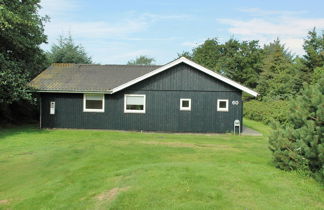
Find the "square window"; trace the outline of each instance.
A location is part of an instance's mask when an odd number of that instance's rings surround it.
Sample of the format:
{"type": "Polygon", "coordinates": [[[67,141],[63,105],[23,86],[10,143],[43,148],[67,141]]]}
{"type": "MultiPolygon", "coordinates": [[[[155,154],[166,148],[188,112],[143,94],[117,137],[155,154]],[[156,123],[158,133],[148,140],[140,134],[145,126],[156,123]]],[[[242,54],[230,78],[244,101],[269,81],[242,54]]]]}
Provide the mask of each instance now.
{"type": "Polygon", "coordinates": [[[145,113],[145,109],[146,99],[145,95],[138,95],[126,94],[124,97],[124,112],[127,113],[145,113]]]}
{"type": "Polygon", "coordinates": [[[217,111],[228,112],[228,100],[226,99],[221,99],[217,100],[217,111]]]}
{"type": "Polygon", "coordinates": [[[104,94],[84,94],[84,102],[83,111],[86,112],[104,112],[104,94]]]}
{"type": "Polygon", "coordinates": [[[180,99],[180,110],[186,111],[190,111],[191,109],[191,99],[180,99]]]}

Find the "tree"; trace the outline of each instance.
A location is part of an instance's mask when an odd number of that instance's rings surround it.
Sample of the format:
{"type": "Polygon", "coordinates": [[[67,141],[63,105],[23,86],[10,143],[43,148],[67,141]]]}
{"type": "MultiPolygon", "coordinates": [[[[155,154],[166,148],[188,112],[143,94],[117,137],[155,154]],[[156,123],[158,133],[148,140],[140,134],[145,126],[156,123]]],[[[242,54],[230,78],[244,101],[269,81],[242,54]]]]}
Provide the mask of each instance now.
{"type": "Polygon", "coordinates": [[[127,65],[128,64],[129,65],[154,65],[155,60],[156,59],[145,56],[142,55],[138,57],[133,60],[128,61],[127,65]]]}
{"type": "Polygon", "coordinates": [[[272,133],[269,138],[270,148],[273,154],[274,162],[278,168],[286,170],[296,170],[300,169],[304,170],[307,169],[319,179],[324,181],[324,78],[321,78],[318,82],[312,85],[306,85],[299,96],[296,97],[291,103],[289,118],[288,123],[284,126],[276,124],[272,133]]]}
{"type": "Polygon", "coordinates": [[[324,66],[324,33],[318,35],[315,28],[313,30],[308,32],[308,36],[305,40],[303,47],[306,53],[304,56],[305,61],[304,62],[307,68],[311,71],[313,71],[316,67],[320,67],[324,66]]]}
{"type": "Polygon", "coordinates": [[[256,87],[258,81],[258,77],[260,70],[260,63],[262,54],[262,50],[259,46],[258,41],[247,41],[239,42],[238,40],[232,39],[229,40],[223,44],[219,43],[215,37],[214,39],[207,39],[204,43],[193,49],[191,53],[189,52],[185,52],[177,55],[187,57],[200,64],[210,69],[220,73],[232,79],[252,88],[256,87]]]}
{"type": "Polygon", "coordinates": [[[262,50],[259,45],[258,41],[254,40],[250,41],[244,41],[240,42],[234,39],[231,39],[224,43],[223,50],[223,56],[220,61],[223,70],[225,75],[226,76],[247,86],[253,88],[257,86],[261,69],[262,50]]]}
{"type": "Polygon", "coordinates": [[[44,52],[41,50],[40,45],[46,42],[47,37],[44,34],[44,29],[43,25],[47,18],[43,18],[38,15],[38,10],[40,7],[39,0],[22,1],[20,0],[5,0],[0,2],[0,88],[0,105],[10,104],[21,99],[31,99],[28,89],[26,85],[29,79],[35,75],[45,67],[47,62],[44,52]]]}
{"type": "Polygon", "coordinates": [[[264,46],[264,54],[261,67],[262,71],[260,75],[259,82],[257,89],[263,99],[266,98],[281,100],[287,99],[290,95],[295,95],[297,91],[295,85],[296,78],[298,75],[293,67],[293,58],[291,54],[286,50],[284,45],[281,44],[279,38],[273,42],[269,44],[264,46]]]}
{"type": "Polygon", "coordinates": [[[92,63],[92,59],[87,54],[85,50],[81,44],[75,44],[71,35],[70,35],[66,37],[60,36],[58,40],[58,44],[53,44],[50,51],[51,52],[47,52],[50,63],[77,63],[90,64],[92,63]]]}
{"type": "Polygon", "coordinates": [[[212,39],[208,39],[202,44],[192,50],[191,57],[193,61],[197,62],[197,63],[217,72],[221,72],[221,66],[220,62],[219,62],[223,55],[222,52],[222,46],[215,37],[212,39]]]}

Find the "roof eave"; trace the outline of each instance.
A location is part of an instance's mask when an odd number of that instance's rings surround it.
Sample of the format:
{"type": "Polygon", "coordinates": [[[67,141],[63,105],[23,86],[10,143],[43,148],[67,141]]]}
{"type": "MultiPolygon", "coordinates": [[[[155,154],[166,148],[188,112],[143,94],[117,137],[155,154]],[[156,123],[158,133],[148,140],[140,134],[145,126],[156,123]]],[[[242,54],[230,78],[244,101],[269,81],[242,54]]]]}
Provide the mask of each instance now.
{"type": "Polygon", "coordinates": [[[112,91],[108,90],[109,91],[99,91],[83,90],[35,90],[31,92],[44,93],[87,93],[92,94],[90,93],[95,94],[112,94],[112,91]]]}

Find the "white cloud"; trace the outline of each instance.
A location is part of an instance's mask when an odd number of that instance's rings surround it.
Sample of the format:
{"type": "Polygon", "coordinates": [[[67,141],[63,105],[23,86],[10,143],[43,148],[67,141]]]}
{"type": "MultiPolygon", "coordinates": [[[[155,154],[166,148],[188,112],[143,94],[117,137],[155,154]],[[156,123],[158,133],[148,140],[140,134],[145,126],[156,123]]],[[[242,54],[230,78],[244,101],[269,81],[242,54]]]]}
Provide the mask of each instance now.
{"type": "Polygon", "coordinates": [[[124,17],[125,18],[113,21],[109,19],[102,19],[98,20],[90,17],[86,21],[77,19],[85,8],[80,1],[74,0],[42,0],[41,3],[42,8],[39,13],[43,16],[46,15],[50,16],[50,22],[45,24],[45,32],[48,36],[48,44],[41,46],[47,51],[53,43],[55,43],[60,35],[65,35],[70,33],[76,42],[77,43],[81,43],[95,62],[106,63],[123,63],[137,56],[142,55],[149,54],[153,56],[155,52],[144,49],[135,49],[131,43],[131,41],[162,41],[179,39],[179,37],[136,37],[137,33],[144,32],[150,28],[154,24],[159,21],[184,20],[190,18],[190,16],[181,14],[162,14],[164,15],[147,13],[138,14],[134,12],[125,13],[124,17]]]}
{"type": "Polygon", "coordinates": [[[50,15],[48,16],[57,15],[61,15],[65,13],[70,11],[74,11],[80,8],[79,3],[78,4],[77,0],[41,0],[40,4],[42,8],[41,7],[40,14],[43,15],[50,15]]]}
{"type": "Polygon", "coordinates": [[[112,24],[108,22],[102,21],[90,21],[86,22],[70,21],[56,21],[50,24],[46,28],[46,33],[48,34],[57,36],[63,32],[70,32],[78,37],[85,38],[101,38],[99,37],[110,38],[119,37],[141,31],[146,28],[147,24],[144,22],[133,20],[125,20],[117,24],[112,24]]]}
{"type": "Polygon", "coordinates": [[[324,18],[307,18],[297,17],[296,15],[304,13],[306,11],[268,11],[255,8],[251,9],[245,9],[240,11],[254,14],[251,16],[260,16],[258,17],[253,17],[249,19],[245,20],[239,19],[217,19],[218,22],[229,26],[228,31],[236,36],[239,36],[240,38],[249,40],[254,39],[260,40],[261,44],[265,44],[279,37],[284,44],[294,53],[299,54],[303,54],[302,43],[303,45],[303,40],[307,34],[308,31],[315,27],[318,29],[324,29],[324,18]]]}
{"type": "Polygon", "coordinates": [[[284,16],[289,16],[303,14],[308,12],[306,11],[296,11],[278,10],[265,10],[258,8],[242,8],[237,10],[246,13],[247,13],[252,16],[271,16],[275,15],[284,16]]]}

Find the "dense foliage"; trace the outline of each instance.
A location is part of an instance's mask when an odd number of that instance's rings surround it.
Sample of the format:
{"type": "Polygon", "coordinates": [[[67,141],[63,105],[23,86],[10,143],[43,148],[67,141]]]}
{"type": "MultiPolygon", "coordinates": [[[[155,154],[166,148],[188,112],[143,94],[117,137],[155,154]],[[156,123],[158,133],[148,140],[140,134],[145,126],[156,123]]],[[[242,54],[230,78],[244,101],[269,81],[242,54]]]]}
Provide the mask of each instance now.
{"type": "Polygon", "coordinates": [[[257,41],[243,41],[241,42],[235,39],[231,39],[224,43],[219,43],[217,39],[215,38],[206,40],[203,44],[192,50],[192,52],[184,52],[177,56],[184,56],[208,68],[216,71],[224,75],[249,87],[254,88],[256,87],[260,71],[261,64],[260,61],[262,57],[262,50],[259,45],[257,41]]]}
{"type": "Polygon", "coordinates": [[[46,65],[46,60],[44,52],[41,50],[40,45],[46,42],[46,37],[44,33],[43,23],[47,20],[38,15],[39,4],[39,0],[22,1],[16,0],[5,0],[0,2],[0,88],[0,106],[7,104],[23,99],[31,99],[30,95],[27,91],[26,84],[28,80],[41,71],[46,65]]]}
{"type": "Polygon", "coordinates": [[[274,130],[269,138],[270,148],[273,153],[274,161],[277,167],[286,170],[307,169],[311,172],[314,173],[317,178],[324,181],[324,77],[318,83],[308,86],[302,91],[301,95],[297,96],[291,103],[289,117],[286,125],[275,124],[274,130]]]}
{"type": "Polygon", "coordinates": [[[53,44],[50,51],[47,53],[50,63],[77,63],[90,64],[92,63],[92,59],[87,54],[85,50],[82,45],[78,44],[75,44],[71,35],[67,37],[60,36],[58,42],[58,44],[53,44]]]}
{"type": "Polygon", "coordinates": [[[293,57],[285,48],[277,38],[274,42],[264,46],[263,57],[261,61],[261,74],[260,72],[257,88],[258,92],[264,100],[284,100],[295,94],[299,91],[298,80],[299,75],[297,69],[293,67],[293,57]]]}
{"type": "Polygon", "coordinates": [[[131,65],[154,65],[155,60],[156,59],[145,56],[142,55],[132,60],[128,61],[128,63],[126,64],[131,65]]]}
{"type": "Polygon", "coordinates": [[[245,102],[243,108],[244,108],[243,112],[245,117],[256,121],[260,121],[266,124],[269,124],[274,121],[274,120],[279,122],[282,124],[286,124],[288,120],[289,110],[289,103],[288,101],[280,100],[268,101],[250,100],[252,101],[245,102]]]}
{"type": "Polygon", "coordinates": [[[32,97],[27,87],[27,82],[45,68],[48,65],[44,51],[40,47],[41,44],[45,43],[47,38],[44,34],[44,27],[47,17],[40,17],[38,13],[39,5],[40,0],[19,1],[21,0],[2,0],[0,3],[0,124],[5,123],[17,123],[21,121],[25,122],[35,118],[33,110],[34,109],[32,97]]]}

